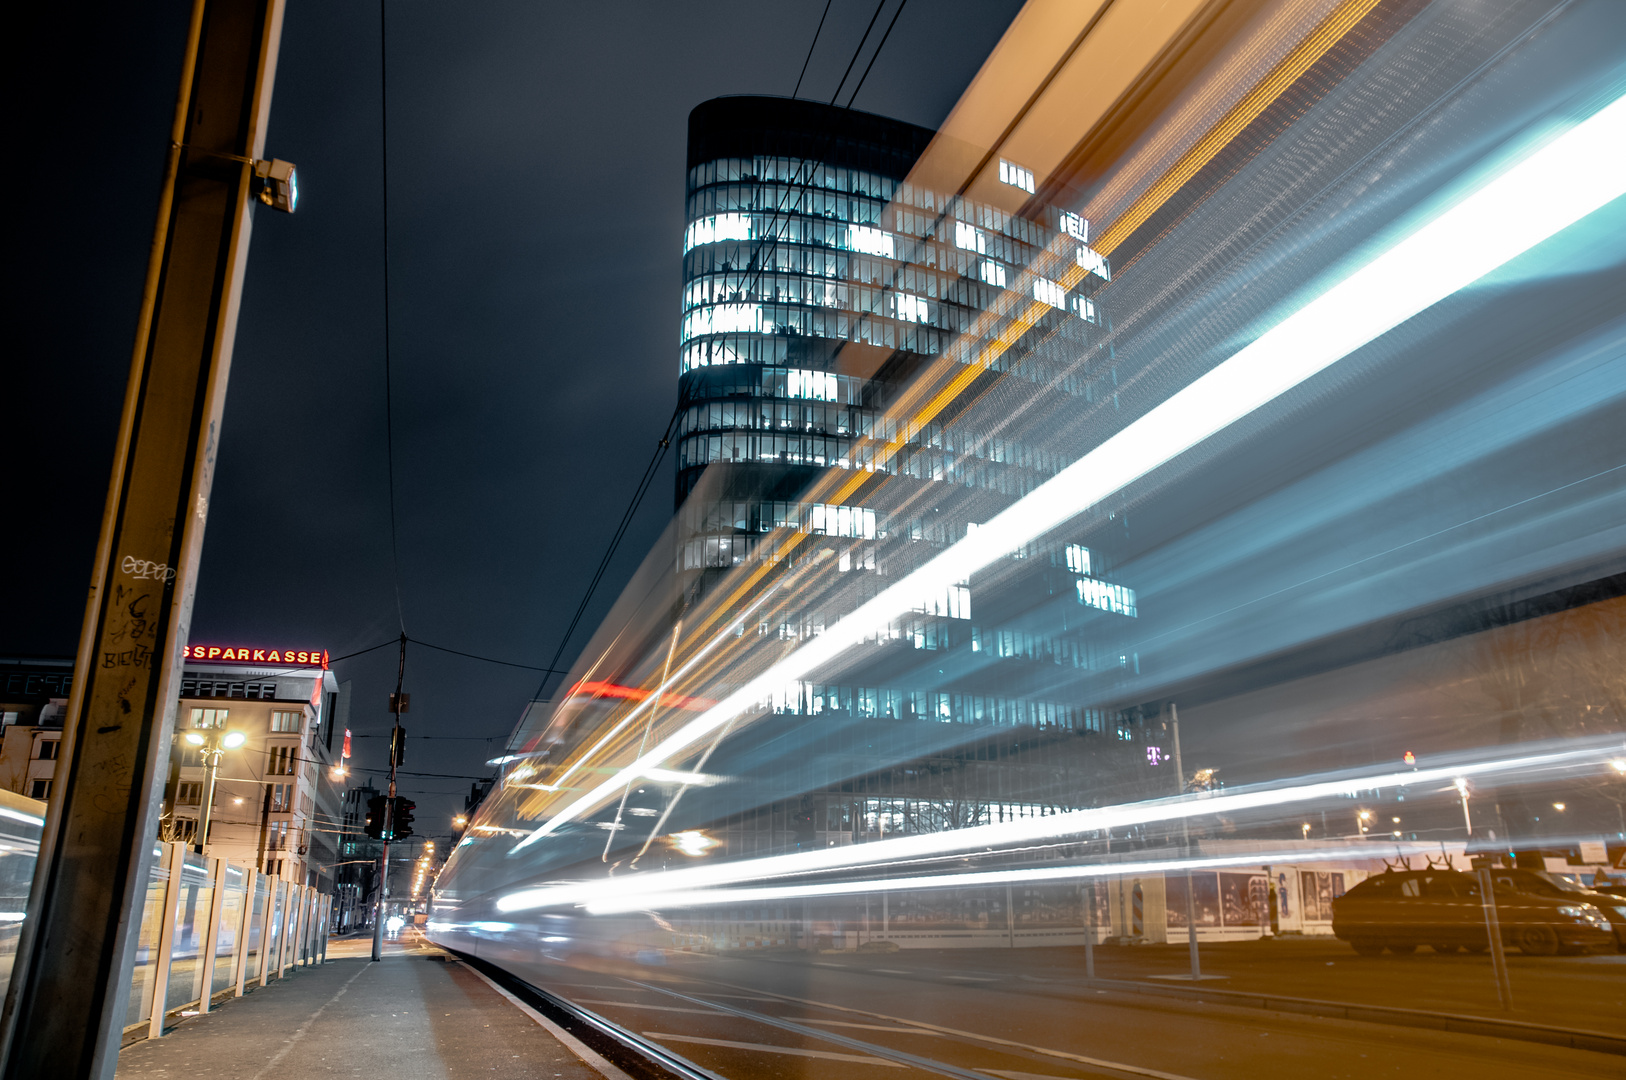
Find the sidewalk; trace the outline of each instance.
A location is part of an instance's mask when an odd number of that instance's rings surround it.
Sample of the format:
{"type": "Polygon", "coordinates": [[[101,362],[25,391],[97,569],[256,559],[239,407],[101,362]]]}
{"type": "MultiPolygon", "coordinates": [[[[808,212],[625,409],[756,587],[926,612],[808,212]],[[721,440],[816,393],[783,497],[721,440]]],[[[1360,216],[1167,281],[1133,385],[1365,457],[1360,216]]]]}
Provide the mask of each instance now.
{"type": "Polygon", "coordinates": [[[266,1077],[388,1076],[395,1080],[535,1079],[606,1080],[604,1076],[463,964],[430,946],[396,951],[375,964],[363,955],[309,968],[179,1025],[163,1038],[133,1043],[121,1053],[117,1069],[119,1080],[261,1080],[266,1077]]]}

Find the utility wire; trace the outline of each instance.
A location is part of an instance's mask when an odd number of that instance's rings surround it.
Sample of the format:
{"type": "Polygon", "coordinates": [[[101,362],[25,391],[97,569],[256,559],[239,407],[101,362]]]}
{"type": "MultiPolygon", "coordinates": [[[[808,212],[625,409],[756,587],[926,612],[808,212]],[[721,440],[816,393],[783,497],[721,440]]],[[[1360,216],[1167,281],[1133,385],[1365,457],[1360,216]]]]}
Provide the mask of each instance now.
{"type": "Polygon", "coordinates": [[[869,62],[849,97],[846,109],[851,109],[858,93],[879,56],[908,0],[901,0],[888,26],[871,57],[869,62]]]}
{"type": "Polygon", "coordinates": [[[557,666],[597,587],[602,579],[642,501],[654,479],[669,447],[674,428],[684,408],[680,398],[667,424],[660,440],[582,598],[547,668],[540,684],[532,696],[534,700],[541,700],[549,679],[556,673],[566,673],[557,666]]]}
{"type": "Polygon", "coordinates": [[[411,642],[433,650],[504,666],[512,667],[552,674],[566,674],[569,670],[563,669],[547,668],[502,660],[468,652],[436,645],[414,638],[408,638],[411,642]]]}
{"type": "Polygon", "coordinates": [[[405,634],[404,615],[401,594],[397,534],[393,455],[392,392],[390,345],[391,337],[389,270],[389,200],[388,167],[387,78],[387,29],[385,0],[380,0],[381,124],[381,197],[383,221],[383,305],[384,327],[384,369],[386,388],[386,440],[392,573],[398,620],[402,634],[405,634]]]}
{"type": "Polygon", "coordinates": [[[806,72],[833,0],[827,0],[825,7],[809,49],[792,95],[793,100],[797,97],[801,83],[805,77],[806,72]]]}
{"type": "Polygon", "coordinates": [[[887,0],[880,0],[874,13],[846,69],[833,94],[829,104],[835,105],[842,88],[856,63],[869,36],[887,0]]]}

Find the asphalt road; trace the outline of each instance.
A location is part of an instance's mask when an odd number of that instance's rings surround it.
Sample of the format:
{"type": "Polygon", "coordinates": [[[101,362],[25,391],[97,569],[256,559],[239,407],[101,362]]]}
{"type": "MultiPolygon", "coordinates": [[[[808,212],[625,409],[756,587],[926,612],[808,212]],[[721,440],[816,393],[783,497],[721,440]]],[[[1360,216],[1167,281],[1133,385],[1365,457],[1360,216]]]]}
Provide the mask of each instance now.
{"type": "MultiPolygon", "coordinates": [[[[1626,1066],[1619,1056],[1519,1041],[1314,1017],[1148,995],[1105,993],[1082,985],[1081,949],[1026,949],[825,955],[679,956],[648,966],[603,959],[548,966],[508,958],[502,966],[730,1080],[797,1077],[806,1080],[866,1080],[871,1077],[944,1076],[1023,1080],[1150,1076],[1173,1080],[1251,1080],[1261,1075],[1320,1077],[1620,1077],[1626,1066]]],[[[1431,999],[1425,984],[1448,989],[1478,976],[1474,966],[1455,957],[1361,958],[1330,943],[1296,943],[1298,954],[1251,944],[1254,954],[1211,949],[1211,970],[1246,990],[1250,980],[1299,980],[1288,992],[1339,983],[1365,994],[1431,999]]],[[[1618,1033],[1626,968],[1612,956],[1522,964],[1517,988],[1542,986],[1585,1009],[1590,1022],[1565,1025],[1618,1033]]],[[[1120,978],[1185,959],[1182,949],[1099,949],[1097,975],[1120,978]]]]}

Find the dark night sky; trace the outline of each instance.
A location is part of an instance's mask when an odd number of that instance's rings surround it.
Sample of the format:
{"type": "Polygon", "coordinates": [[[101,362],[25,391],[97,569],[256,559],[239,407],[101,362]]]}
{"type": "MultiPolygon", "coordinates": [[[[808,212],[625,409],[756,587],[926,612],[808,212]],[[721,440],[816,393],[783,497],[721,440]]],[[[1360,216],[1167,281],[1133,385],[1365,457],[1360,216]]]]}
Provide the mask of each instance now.
{"type": "MultiPolygon", "coordinates": [[[[391,304],[400,591],[409,636],[519,663],[546,665],[674,404],[687,112],[722,94],[790,94],[824,4],[818,0],[791,3],[391,4],[390,13],[391,304]]],[[[251,644],[298,639],[343,655],[397,635],[386,480],[381,268],[379,30],[376,4],[288,2],[267,153],[299,164],[303,199],[297,215],[257,214],[194,621],[193,640],[251,644]]],[[[18,615],[0,625],[0,653],[68,656],[77,641],[145,269],[188,9],[173,3],[113,6],[96,18],[54,4],[14,30],[10,121],[12,211],[4,373],[5,556],[18,615]]],[[[1012,0],[914,0],[903,13],[856,105],[928,126],[939,125],[1021,4],[1012,0]]],[[[413,647],[407,662],[411,736],[507,737],[539,676],[413,647]]],[[[571,660],[670,517],[670,458],[563,660],[571,660]]],[[[872,0],[835,0],[802,92],[827,99],[874,10],[872,0]]],[[[391,648],[337,666],[355,684],[350,727],[363,737],[385,731],[396,656],[391,648]]],[[[488,743],[468,740],[410,744],[409,770],[480,774],[488,743]]],[[[420,779],[402,786],[420,800],[419,828],[442,829],[468,782],[420,779]]],[[[357,765],[383,765],[384,740],[360,738],[357,765]]]]}

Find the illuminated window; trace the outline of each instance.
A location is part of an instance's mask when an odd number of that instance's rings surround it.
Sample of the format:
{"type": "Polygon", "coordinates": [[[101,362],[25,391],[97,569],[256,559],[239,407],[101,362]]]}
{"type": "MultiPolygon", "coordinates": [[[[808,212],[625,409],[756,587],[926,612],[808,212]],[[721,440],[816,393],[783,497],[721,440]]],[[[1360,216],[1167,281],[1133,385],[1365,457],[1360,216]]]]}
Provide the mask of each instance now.
{"type": "Polygon", "coordinates": [[[1096,274],[1107,282],[1111,280],[1110,268],[1105,257],[1086,245],[1079,248],[1076,255],[1077,264],[1085,270],[1096,274]]]}
{"type": "Polygon", "coordinates": [[[857,538],[874,539],[876,531],[876,515],[874,509],[817,503],[810,506],[807,531],[816,534],[857,538]]]}
{"type": "Polygon", "coordinates": [[[979,275],[984,282],[999,288],[1004,288],[1006,284],[1006,270],[1003,265],[989,260],[981,262],[979,269],[979,275]]]}
{"type": "Polygon", "coordinates": [[[849,230],[849,246],[851,250],[888,258],[895,258],[894,239],[892,235],[881,230],[862,226],[852,226],[849,230]]]}
{"type": "Polygon", "coordinates": [[[791,368],[786,371],[786,395],[790,397],[828,401],[836,401],[839,397],[839,385],[837,376],[831,373],[791,368]]]}
{"type": "Polygon", "coordinates": [[[1067,291],[1057,282],[1042,277],[1035,280],[1033,288],[1033,294],[1035,299],[1052,307],[1065,310],[1067,306],[1067,291]]]}
{"type": "Polygon", "coordinates": [[[1085,297],[1078,297],[1074,299],[1073,309],[1075,314],[1086,322],[1097,323],[1097,309],[1093,302],[1085,297]]]}
{"type": "Polygon", "coordinates": [[[1029,193],[1035,193],[1035,181],[1034,174],[1029,170],[1002,159],[999,163],[999,176],[1001,182],[1016,187],[1029,193]]]}
{"type": "Polygon", "coordinates": [[[895,313],[897,318],[904,321],[925,322],[930,321],[930,311],[928,302],[921,297],[905,293],[897,293],[895,297],[895,313]]]}
{"type": "Polygon", "coordinates": [[[1088,233],[1089,227],[1089,221],[1078,215],[1061,211],[1059,224],[1060,230],[1083,244],[1087,244],[1089,239],[1088,233]]]}
{"type": "Polygon", "coordinates": [[[721,333],[757,333],[762,331],[762,316],[760,304],[722,304],[717,306],[697,308],[685,317],[683,327],[683,341],[702,335],[721,333]]]}
{"type": "Polygon", "coordinates": [[[1078,602],[1104,611],[1137,617],[1135,592],[1131,589],[1090,578],[1081,578],[1077,583],[1078,602]]]}
{"type": "Polygon", "coordinates": [[[982,231],[966,223],[956,221],[955,226],[955,240],[956,246],[962,249],[974,251],[979,254],[986,254],[986,238],[982,231]]]}
{"type": "Polygon", "coordinates": [[[963,584],[948,586],[941,592],[919,606],[915,610],[927,614],[956,619],[971,619],[971,606],[969,588],[963,584]]]}
{"type": "Polygon", "coordinates": [[[228,709],[200,708],[192,708],[191,713],[191,723],[193,728],[203,728],[220,727],[225,725],[229,713],[228,709]]]}
{"type": "Polygon", "coordinates": [[[1074,573],[1088,576],[1091,572],[1091,557],[1089,549],[1077,544],[1071,544],[1066,547],[1066,560],[1068,569],[1074,573]]]}
{"type": "Polygon", "coordinates": [[[271,718],[271,731],[282,733],[298,733],[301,729],[302,713],[289,711],[273,711],[271,718]]]}
{"type": "Polygon", "coordinates": [[[749,215],[741,213],[729,213],[701,218],[691,223],[686,230],[684,244],[685,254],[697,246],[729,240],[748,240],[752,238],[752,221],[749,215]]]}

